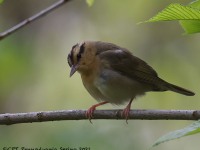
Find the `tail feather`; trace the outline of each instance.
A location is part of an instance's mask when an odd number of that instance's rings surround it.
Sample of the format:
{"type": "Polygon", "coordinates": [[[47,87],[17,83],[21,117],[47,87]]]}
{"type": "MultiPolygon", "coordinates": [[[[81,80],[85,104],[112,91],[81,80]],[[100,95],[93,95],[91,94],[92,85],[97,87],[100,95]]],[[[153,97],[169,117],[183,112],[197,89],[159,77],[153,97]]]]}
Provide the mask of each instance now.
{"type": "Polygon", "coordinates": [[[167,82],[166,88],[167,86],[168,90],[170,90],[174,92],[182,94],[188,96],[194,96],[195,94],[195,93],[191,91],[181,87],[168,83],[167,82]]]}

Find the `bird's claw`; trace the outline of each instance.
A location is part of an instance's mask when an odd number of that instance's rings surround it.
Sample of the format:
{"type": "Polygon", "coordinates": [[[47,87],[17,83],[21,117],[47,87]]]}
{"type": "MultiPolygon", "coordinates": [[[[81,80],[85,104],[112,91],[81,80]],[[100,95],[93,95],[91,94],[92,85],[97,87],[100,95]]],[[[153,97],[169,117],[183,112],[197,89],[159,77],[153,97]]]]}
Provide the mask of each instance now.
{"type": "Polygon", "coordinates": [[[122,118],[123,116],[126,120],[127,125],[128,123],[129,116],[130,108],[131,107],[126,107],[122,112],[121,116],[122,114],[122,118]]]}
{"type": "Polygon", "coordinates": [[[86,116],[89,120],[92,125],[92,121],[91,120],[93,117],[94,110],[97,109],[93,106],[91,107],[87,110],[85,116],[86,114],[86,116]]]}

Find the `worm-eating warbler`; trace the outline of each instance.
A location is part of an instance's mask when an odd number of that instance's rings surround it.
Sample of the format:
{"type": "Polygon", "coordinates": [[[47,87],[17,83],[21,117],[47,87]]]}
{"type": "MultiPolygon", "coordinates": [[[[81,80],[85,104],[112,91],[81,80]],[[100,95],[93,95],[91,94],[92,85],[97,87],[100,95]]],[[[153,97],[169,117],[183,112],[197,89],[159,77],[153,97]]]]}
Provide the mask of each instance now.
{"type": "Polygon", "coordinates": [[[81,43],[80,43],[73,46],[71,51],[68,55],[68,63],[71,68],[70,77],[77,71],[80,73],[82,80],[83,84],[87,90],[99,103],[91,107],[87,110],[86,115],[90,120],[93,116],[93,113],[96,107],[107,103],[116,104],[122,104],[125,102],[129,101],[129,103],[122,113],[122,116],[128,119],[131,104],[134,98],[138,96],[143,95],[147,92],[152,91],[168,91],[168,90],[179,93],[184,95],[191,96],[196,95],[193,92],[178,86],[172,84],[167,82],[160,78],[158,76],[155,70],[145,62],[139,58],[135,56],[129,51],[126,49],[111,43],[102,42],[98,41],[86,41],[81,43]]]}

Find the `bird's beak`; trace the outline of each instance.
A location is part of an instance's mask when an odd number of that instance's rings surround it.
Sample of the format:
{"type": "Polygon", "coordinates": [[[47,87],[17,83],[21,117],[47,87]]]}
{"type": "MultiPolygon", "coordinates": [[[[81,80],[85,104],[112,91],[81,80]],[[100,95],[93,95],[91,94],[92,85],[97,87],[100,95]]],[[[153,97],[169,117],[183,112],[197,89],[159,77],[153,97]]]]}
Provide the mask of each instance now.
{"type": "Polygon", "coordinates": [[[70,77],[77,71],[79,65],[77,64],[75,65],[73,65],[71,66],[70,77]]]}

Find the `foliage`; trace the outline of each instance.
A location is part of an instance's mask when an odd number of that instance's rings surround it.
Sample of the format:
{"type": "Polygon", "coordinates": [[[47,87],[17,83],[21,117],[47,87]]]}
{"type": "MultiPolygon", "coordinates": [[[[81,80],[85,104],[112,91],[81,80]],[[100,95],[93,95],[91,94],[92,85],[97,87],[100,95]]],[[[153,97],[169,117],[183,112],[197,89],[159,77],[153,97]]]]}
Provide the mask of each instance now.
{"type": "Polygon", "coordinates": [[[153,145],[153,147],[165,142],[175,139],[189,135],[192,135],[200,132],[200,120],[197,121],[186,127],[182,129],[171,132],[159,138],[153,145]]]}
{"type": "Polygon", "coordinates": [[[198,0],[192,3],[187,6],[184,6],[180,4],[171,4],[163,10],[153,17],[146,21],[144,22],[152,22],[165,21],[169,21],[178,20],[185,31],[185,33],[189,34],[196,33],[200,32],[200,1],[198,0]]]}

